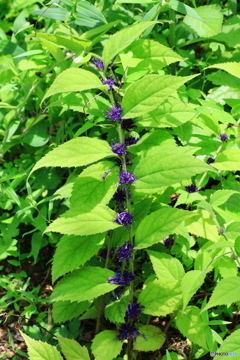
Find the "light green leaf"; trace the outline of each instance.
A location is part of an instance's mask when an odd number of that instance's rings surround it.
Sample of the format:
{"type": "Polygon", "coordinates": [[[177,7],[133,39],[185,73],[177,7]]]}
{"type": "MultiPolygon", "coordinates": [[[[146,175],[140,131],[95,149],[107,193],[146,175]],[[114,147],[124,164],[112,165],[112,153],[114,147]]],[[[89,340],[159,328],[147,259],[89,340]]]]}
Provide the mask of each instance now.
{"type": "Polygon", "coordinates": [[[64,301],[61,301],[53,303],[53,308],[52,313],[54,322],[56,323],[60,323],[65,322],[81,315],[84,311],[88,309],[90,305],[89,301],[78,302],[64,301]]]}
{"type": "Polygon", "coordinates": [[[204,311],[212,307],[220,305],[224,305],[235,302],[240,301],[240,294],[239,290],[240,284],[240,277],[235,276],[231,276],[221,280],[217,285],[213,292],[213,293],[208,303],[204,308],[202,311],[204,311]]]}
{"type": "Polygon", "coordinates": [[[182,102],[176,98],[172,97],[168,97],[158,108],[153,111],[138,118],[137,121],[138,124],[144,127],[160,127],[158,128],[167,127],[177,127],[190,120],[195,116],[196,112],[192,107],[182,102]]]}
{"type": "Polygon", "coordinates": [[[56,301],[65,300],[82,302],[86,300],[91,300],[97,297],[113,290],[118,286],[107,282],[108,277],[114,277],[114,272],[110,270],[97,267],[83,267],[67,275],[62,279],[58,282],[51,296],[51,301],[56,301]]]}
{"type": "Polygon", "coordinates": [[[214,221],[211,217],[208,211],[204,210],[196,210],[198,211],[193,211],[191,212],[193,216],[185,221],[185,225],[188,231],[189,232],[202,237],[210,240],[214,242],[218,242],[219,240],[219,236],[218,232],[217,227],[214,221]]]}
{"type": "Polygon", "coordinates": [[[25,334],[20,330],[20,332],[26,343],[28,348],[28,352],[29,358],[31,360],[63,360],[62,356],[60,354],[55,347],[52,346],[44,342],[34,340],[25,334]]]}
{"type": "Polygon", "coordinates": [[[150,351],[154,351],[161,348],[164,343],[166,339],[166,335],[157,327],[152,325],[143,325],[145,326],[141,326],[138,330],[141,334],[145,335],[146,338],[142,337],[144,336],[139,336],[137,337],[135,342],[134,343],[134,350],[147,352],[150,351]]]}
{"type": "Polygon", "coordinates": [[[89,27],[96,27],[107,22],[104,16],[100,10],[95,6],[89,2],[87,1],[79,1],[77,2],[76,11],[76,17],[74,22],[79,25],[89,27]]]}
{"type": "Polygon", "coordinates": [[[107,85],[103,85],[99,78],[91,72],[83,69],[75,68],[69,68],[59,74],[56,78],[53,83],[47,91],[42,100],[42,102],[48,97],[59,93],[70,92],[78,92],[91,89],[100,89],[102,90],[107,89],[107,85]]]}
{"type": "Polygon", "coordinates": [[[191,75],[193,76],[180,77],[168,75],[147,75],[135,82],[130,85],[127,89],[122,102],[123,111],[124,118],[134,118],[150,112],[157,108],[161,104],[174,92],[181,86],[186,82],[199,75],[191,75]]]}
{"type": "Polygon", "coordinates": [[[80,138],[73,139],[55,148],[38,161],[33,168],[30,174],[34,171],[42,167],[49,167],[53,166],[66,167],[75,167],[87,165],[109,156],[114,156],[109,145],[106,141],[88,137],[78,137],[80,138]]]}
{"type": "Polygon", "coordinates": [[[227,62],[225,63],[212,65],[207,67],[206,69],[211,68],[215,68],[227,71],[229,73],[232,75],[237,77],[240,78],[240,63],[234,62],[227,62]]]}
{"type": "Polygon", "coordinates": [[[237,276],[238,270],[237,266],[234,260],[231,258],[227,256],[222,256],[217,262],[217,267],[220,273],[223,278],[227,278],[233,276],[237,276]]]}
{"type": "Polygon", "coordinates": [[[62,351],[67,360],[90,360],[90,359],[87,348],[83,346],[80,345],[77,341],[70,339],[66,338],[58,337],[58,341],[60,345],[62,351]]]}
{"type": "Polygon", "coordinates": [[[88,236],[77,236],[73,235],[69,236],[63,236],[57,245],[57,248],[53,260],[52,272],[52,276],[53,282],[59,277],[69,272],[82,265],[99,251],[103,245],[105,237],[105,233],[88,236]]]}
{"type": "Polygon", "coordinates": [[[220,153],[216,160],[212,165],[215,168],[221,170],[226,170],[235,171],[239,170],[240,166],[240,149],[227,149],[220,153]]]}
{"type": "Polygon", "coordinates": [[[232,356],[232,358],[236,360],[240,353],[240,346],[239,341],[240,333],[240,329],[239,329],[237,330],[236,330],[223,341],[222,345],[218,348],[217,352],[220,353],[228,353],[228,355],[218,355],[214,357],[214,360],[229,360],[230,353],[232,356]]]}
{"type": "Polygon", "coordinates": [[[144,290],[141,293],[138,299],[138,302],[145,307],[142,311],[146,314],[156,316],[164,316],[173,312],[179,308],[181,304],[182,298],[180,285],[178,281],[171,279],[162,279],[160,280],[156,280],[148,284],[144,290]]]}
{"type": "Polygon", "coordinates": [[[137,180],[133,185],[138,192],[151,193],[155,193],[161,190],[163,186],[168,186],[179,183],[184,180],[188,180],[194,175],[209,171],[212,169],[209,165],[198,159],[186,154],[184,154],[177,149],[174,151],[165,151],[159,146],[159,153],[157,153],[157,147],[155,154],[146,157],[140,160],[139,164],[136,166],[135,173],[137,180]]]}
{"type": "Polygon", "coordinates": [[[92,43],[89,41],[78,38],[75,36],[68,36],[52,34],[42,33],[36,33],[36,37],[39,38],[40,41],[45,40],[46,40],[55,44],[59,46],[64,47],[78,54],[79,54],[92,43]]]}
{"type": "Polygon", "coordinates": [[[149,254],[151,262],[152,262],[153,268],[158,278],[158,279],[167,278],[173,279],[175,280],[179,280],[183,277],[184,273],[184,269],[180,261],[172,256],[165,253],[162,253],[148,250],[147,253],[149,254]]]}
{"type": "Polygon", "coordinates": [[[141,222],[137,229],[135,237],[135,245],[136,249],[146,248],[154,244],[163,240],[167,236],[175,232],[176,227],[182,223],[186,219],[190,216],[193,216],[188,212],[170,207],[165,207],[152,213],[144,218],[141,222]]]}
{"type": "Polygon", "coordinates": [[[229,198],[233,195],[240,192],[230,190],[216,190],[211,197],[210,202],[211,205],[214,206],[219,206],[223,204],[228,201],[229,198]]]}
{"type": "Polygon", "coordinates": [[[204,22],[206,21],[198,14],[197,9],[194,9],[187,5],[179,1],[174,0],[170,0],[168,3],[168,6],[174,10],[181,13],[185,15],[187,15],[199,20],[199,21],[204,22]]]}
{"type": "Polygon", "coordinates": [[[157,22],[153,21],[149,21],[147,22],[143,22],[129,26],[126,28],[119,31],[110,37],[103,49],[102,57],[105,67],[106,69],[108,65],[112,60],[113,60],[118,53],[123,50],[139,37],[148,27],[157,23],[157,22]]]}
{"type": "Polygon", "coordinates": [[[66,16],[70,13],[64,8],[50,7],[48,8],[43,8],[34,10],[29,13],[32,14],[40,16],[38,17],[43,17],[58,20],[65,21],[66,16]]]}
{"type": "Polygon", "coordinates": [[[191,298],[197,291],[200,288],[204,281],[205,277],[205,273],[199,270],[193,270],[188,272],[182,277],[181,284],[183,299],[183,309],[184,311],[188,303],[191,298]]]}
{"type": "Polygon", "coordinates": [[[94,360],[111,360],[117,357],[122,349],[123,341],[117,340],[116,339],[116,338],[118,334],[116,331],[110,330],[106,330],[99,333],[99,334],[94,337],[91,348],[94,356],[95,356],[94,360]]]}
{"type": "Polygon", "coordinates": [[[194,306],[190,306],[184,311],[179,311],[178,315],[177,316],[176,323],[178,328],[183,335],[192,341],[192,342],[197,344],[207,350],[209,350],[207,343],[207,330],[208,326],[206,325],[202,325],[198,327],[196,327],[196,325],[202,323],[202,318],[200,314],[200,309],[194,306]]]}
{"type": "Polygon", "coordinates": [[[205,5],[207,6],[202,6],[194,9],[197,13],[205,22],[203,22],[195,18],[193,18],[188,15],[184,18],[184,23],[185,23],[193,29],[199,36],[204,37],[211,37],[218,34],[221,30],[222,23],[223,19],[223,15],[220,9],[213,5],[205,5]]]}
{"type": "Polygon", "coordinates": [[[18,68],[23,71],[33,69],[39,70],[38,71],[45,68],[47,66],[44,64],[38,64],[40,63],[29,59],[23,59],[25,60],[21,60],[18,64],[18,68]]]}
{"type": "Polygon", "coordinates": [[[85,213],[80,211],[80,209],[76,208],[69,210],[64,214],[49,225],[45,231],[46,232],[53,231],[68,235],[79,235],[83,236],[88,235],[92,235],[115,229],[121,226],[114,222],[113,221],[117,214],[112,210],[106,206],[102,205],[97,205],[91,212],[85,213]]]}
{"type": "Polygon", "coordinates": [[[105,315],[107,319],[114,323],[124,323],[125,321],[124,317],[126,316],[126,310],[128,306],[129,302],[129,295],[127,294],[128,295],[124,296],[119,300],[112,302],[105,307],[105,315]]]}

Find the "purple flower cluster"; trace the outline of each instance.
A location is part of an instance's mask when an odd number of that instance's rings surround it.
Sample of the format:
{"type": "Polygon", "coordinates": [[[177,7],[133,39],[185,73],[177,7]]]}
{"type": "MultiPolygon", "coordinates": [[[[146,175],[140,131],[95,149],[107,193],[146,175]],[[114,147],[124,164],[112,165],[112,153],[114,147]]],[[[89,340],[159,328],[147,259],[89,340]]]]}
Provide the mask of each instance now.
{"type": "Polygon", "coordinates": [[[97,58],[95,58],[94,60],[93,58],[93,62],[96,67],[101,70],[104,70],[104,65],[102,61],[97,58]]]}
{"type": "Polygon", "coordinates": [[[118,155],[118,156],[122,156],[127,154],[127,149],[125,144],[120,143],[116,142],[116,143],[110,145],[111,147],[112,152],[118,155]]]}
{"type": "Polygon", "coordinates": [[[133,119],[129,118],[131,119],[126,119],[122,120],[121,125],[121,127],[123,130],[130,131],[135,128],[136,128],[136,126],[133,119]]]}
{"type": "Polygon", "coordinates": [[[125,138],[125,143],[127,146],[131,145],[136,144],[138,140],[135,138],[130,136],[125,138]]]}
{"type": "Polygon", "coordinates": [[[113,107],[107,112],[106,113],[108,120],[114,121],[118,121],[120,122],[122,121],[122,117],[121,115],[123,111],[120,106],[116,106],[118,107],[113,107]]]}
{"type": "Polygon", "coordinates": [[[126,315],[128,318],[133,319],[141,315],[143,306],[142,306],[138,303],[130,303],[128,306],[127,310],[126,311],[126,315]]]}
{"type": "Polygon", "coordinates": [[[124,262],[130,259],[132,255],[133,249],[133,245],[132,245],[127,241],[124,242],[125,245],[119,248],[117,252],[117,257],[119,261],[124,262]]]}
{"type": "Polygon", "coordinates": [[[122,286],[128,286],[130,285],[130,281],[134,280],[135,276],[133,273],[126,271],[120,272],[122,271],[118,270],[116,271],[115,272],[115,277],[110,277],[108,278],[108,282],[114,284],[122,286]]]}
{"type": "Polygon", "coordinates": [[[167,249],[168,248],[171,247],[174,243],[174,239],[172,238],[165,238],[164,240],[163,238],[163,243],[167,249]]]}
{"type": "Polygon", "coordinates": [[[220,140],[224,142],[225,141],[227,141],[229,137],[228,136],[227,134],[223,133],[221,134],[220,135],[220,140]]]}
{"type": "Polygon", "coordinates": [[[185,188],[188,193],[192,193],[197,192],[199,191],[196,185],[192,184],[188,186],[185,186],[185,188]]]}
{"type": "Polygon", "coordinates": [[[209,157],[206,162],[208,164],[214,163],[215,161],[215,159],[211,157],[209,157]]]}
{"type": "Polygon", "coordinates": [[[118,214],[118,216],[112,221],[115,221],[117,224],[126,226],[131,225],[132,225],[133,219],[133,215],[127,212],[122,212],[118,214]]]}
{"type": "Polygon", "coordinates": [[[122,324],[119,330],[118,329],[119,335],[118,333],[117,338],[118,340],[122,340],[133,339],[135,341],[137,336],[141,335],[139,331],[135,330],[134,326],[130,324],[122,324]]]}
{"type": "Polygon", "coordinates": [[[126,201],[126,189],[124,188],[118,188],[114,195],[113,196],[113,200],[114,200],[118,203],[122,203],[126,201]]]}
{"type": "Polygon", "coordinates": [[[122,171],[119,176],[119,181],[120,179],[119,185],[126,184],[128,184],[132,182],[136,181],[136,177],[131,173],[130,172],[122,171]]]}
{"type": "Polygon", "coordinates": [[[114,90],[113,89],[113,85],[114,87],[115,83],[114,79],[110,76],[106,79],[104,80],[102,80],[102,84],[107,84],[108,86],[108,91],[114,90]]]}

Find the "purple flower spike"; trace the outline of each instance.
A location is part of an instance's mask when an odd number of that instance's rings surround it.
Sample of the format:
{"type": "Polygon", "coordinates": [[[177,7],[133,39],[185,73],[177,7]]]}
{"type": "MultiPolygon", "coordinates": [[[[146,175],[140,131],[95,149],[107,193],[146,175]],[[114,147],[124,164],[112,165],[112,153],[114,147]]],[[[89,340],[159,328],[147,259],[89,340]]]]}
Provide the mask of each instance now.
{"type": "Polygon", "coordinates": [[[118,329],[119,334],[117,336],[117,340],[120,340],[133,339],[133,341],[135,341],[137,336],[139,336],[141,335],[139,331],[135,330],[134,326],[130,324],[122,324],[119,330],[118,329]]]}
{"type": "Polygon", "coordinates": [[[120,225],[122,225],[126,226],[131,225],[133,221],[133,217],[130,213],[126,212],[122,212],[118,214],[118,215],[113,221],[120,225]]]}
{"type": "Polygon", "coordinates": [[[112,152],[118,155],[118,156],[122,156],[127,154],[127,149],[125,144],[117,143],[109,145],[111,146],[111,148],[112,152]]]}
{"type": "Polygon", "coordinates": [[[137,180],[136,179],[133,175],[134,174],[130,173],[124,171],[120,173],[119,178],[120,180],[119,185],[126,184],[128,184],[137,180]]]}
{"type": "Polygon", "coordinates": [[[107,112],[106,113],[108,120],[117,121],[121,122],[122,121],[122,117],[121,115],[123,111],[121,108],[122,107],[113,107],[107,112]]]}
{"type": "Polygon", "coordinates": [[[135,138],[130,136],[131,137],[126,137],[125,139],[125,143],[127,146],[132,145],[137,143],[139,141],[135,138]]]}
{"type": "Polygon", "coordinates": [[[117,190],[113,196],[113,200],[114,200],[118,203],[122,203],[126,201],[126,190],[125,188],[121,189],[120,188],[118,189],[117,190]]]}
{"type": "Polygon", "coordinates": [[[172,238],[165,238],[164,240],[163,238],[163,244],[166,245],[164,246],[168,248],[174,244],[174,239],[172,238]]]}
{"type": "Polygon", "coordinates": [[[126,311],[126,316],[129,318],[133,319],[141,315],[142,311],[141,309],[145,307],[143,306],[138,303],[132,303],[128,305],[128,307],[126,311]]]}
{"type": "Polygon", "coordinates": [[[96,67],[101,70],[104,70],[104,65],[102,61],[97,58],[95,58],[94,60],[93,58],[93,62],[96,67]]]}
{"type": "Polygon", "coordinates": [[[107,84],[108,86],[108,91],[109,91],[113,90],[113,85],[115,85],[114,79],[113,78],[109,76],[107,79],[102,81],[102,84],[107,84]]]}
{"type": "Polygon", "coordinates": [[[136,126],[133,120],[134,119],[129,118],[131,119],[126,119],[122,120],[121,126],[122,128],[123,129],[127,131],[131,131],[132,129],[136,128],[136,126]]]}
{"type": "Polygon", "coordinates": [[[221,134],[220,135],[220,140],[223,141],[227,141],[229,137],[228,136],[227,134],[223,133],[221,134]]]}
{"type": "Polygon", "coordinates": [[[214,163],[215,161],[215,159],[211,157],[210,156],[206,162],[208,164],[214,163]]]}
{"type": "Polygon", "coordinates": [[[185,186],[185,188],[188,193],[192,193],[197,192],[199,191],[197,187],[195,186],[197,185],[191,184],[193,185],[185,186]]]}
{"type": "Polygon", "coordinates": [[[119,248],[117,252],[117,257],[119,261],[124,262],[131,258],[131,257],[133,250],[133,244],[132,246],[129,242],[125,241],[124,243],[125,245],[119,248]]]}
{"type": "Polygon", "coordinates": [[[122,271],[118,270],[116,271],[115,272],[115,277],[109,277],[108,279],[108,283],[110,283],[122,286],[128,286],[130,285],[130,281],[134,280],[135,276],[133,273],[126,271],[120,272],[122,271]]]}

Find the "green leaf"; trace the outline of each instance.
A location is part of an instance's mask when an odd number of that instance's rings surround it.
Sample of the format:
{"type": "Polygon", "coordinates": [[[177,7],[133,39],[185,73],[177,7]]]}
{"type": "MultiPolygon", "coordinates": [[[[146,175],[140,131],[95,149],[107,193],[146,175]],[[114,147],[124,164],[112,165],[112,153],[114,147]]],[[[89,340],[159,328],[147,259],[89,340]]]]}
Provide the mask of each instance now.
{"type": "Polygon", "coordinates": [[[66,167],[73,167],[84,166],[90,164],[99,160],[106,157],[114,156],[109,145],[106,141],[88,137],[81,137],[79,138],[73,139],[59,146],[51,151],[36,163],[32,170],[30,174],[34,171],[42,167],[49,167],[53,166],[66,167]]]}
{"type": "Polygon", "coordinates": [[[138,24],[135,24],[119,31],[110,37],[103,49],[102,57],[105,67],[106,68],[119,52],[123,50],[138,38],[143,32],[146,29],[150,26],[156,24],[156,22],[154,21],[149,21],[147,22],[142,22],[138,24]]]}
{"type": "Polygon", "coordinates": [[[194,9],[196,12],[205,22],[203,22],[197,19],[193,18],[188,15],[184,18],[184,23],[191,27],[199,36],[204,37],[211,37],[218,34],[221,30],[222,23],[223,19],[223,15],[220,9],[213,5],[205,5],[207,6],[202,6],[194,9]]]}
{"type": "Polygon", "coordinates": [[[197,344],[207,350],[209,350],[207,343],[207,330],[208,326],[206,325],[202,325],[198,327],[195,326],[201,323],[202,323],[202,318],[200,314],[200,309],[194,306],[190,306],[184,311],[179,311],[176,320],[177,327],[183,335],[192,341],[192,342],[197,344]]]}
{"type": "Polygon", "coordinates": [[[73,209],[69,210],[60,217],[51,223],[44,232],[54,231],[62,234],[71,235],[82,235],[80,236],[92,235],[115,229],[121,226],[113,221],[117,214],[111,209],[106,206],[102,205],[98,205],[90,212],[84,213],[84,208],[82,208],[82,213],[78,207],[73,209]]]}
{"type": "Polygon", "coordinates": [[[148,250],[147,253],[148,253],[153,266],[153,268],[158,278],[158,279],[167,278],[173,279],[175,280],[179,280],[183,277],[184,273],[184,269],[180,261],[170,255],[163,253],[148,250]]]}
{"type": "Polygon", "coordinates": [[[98,234],[86,237],[87,236],[77,236],[73,235],[69,236],[63,236],[57,245],[56,253],[53,258],[52,275],[53,282],[59,277],[69,272],[82,265],[99,251],[103,245],[105,237],[105,233],[103,234],[98,234]]]}
{"type": "Polygon", "coordinates": [[[238,171],[240,167],[240,149],[228,149],[223,151],[222,151],[215,161],[212,165],[215,169],[216,168],[220,170],[223,170],[238,171]]]}
{"type": "Polygon", "coordinates": [[[125,296],[121,297],[121,299],[116,301],[112,302],[105,307],[105,315],[107,319],[114,323],[124,323],[125,321],[124,317],[126,316],[126,310],[128,306],[129,302],[129,296],[128,294],[125,296]]]}
{"type": "Polygon", "coordinates": [[[58,337],[58,341],[60,345],[62,351],[67,360],[90,360],[90,359],[87,348],[83,346],[80,345],[77,341],[70,339],[66,338],[58,337]]]}
{"type": "Polygon", "coordinates": [[[210,202],[211,205],[214,206],[219,206],[223,204],[228,201],[229,198],[233,195],[240,192],[230,190],[216,190],[211,197],[210,202]]]}
{"type": "Polygon", "coordinates": [[[205,20],[198,14],[197,9],[194,9],[187,5],[178,1],[174,0],[170,0],[168,3],[168,6],[174,10],[181,13],[185,15],[187,15],[196,19],[197,19],[202,22],[205,22],[205,20]]]}
{"type": "Polygon", "coordinates": [[[43,8],[34,10],[29,13],[32,14],[40,16],[38,17],[43,17],[58,20],[65,21],[66,16],[70,13],[64,8],[50,7],[48,8],[43,8]]]}
{"type": "Polygon", "coordinates": [[[149,193],[155,193],[161,190],[163,186],[168,186],[179,183],[184,180],[188,180],[193,176],[201,173],[211,171],[212,168],[207,164],[200,160],[195,158],[192,156],[181,152],[176,148],[175,152],[171,151],[165,151],[159,146],[159,152],[157,152],[157,147],[155,154],[148,156],[140,160],[139,164],[136,166],[135,173],[137,180],[133,185],[138,192],[149,193]]]}
{"type": "Polygon", "coordinates": [[[40,41],[45,40],[46,40],[55,44],[59,46],[64,47],[76,53],[77,54],[79,54],[86,48],[90,45],[90,41],[85,41],[87,40],[80,39],[75,36],[68,36],[52,34],[40,33],[36,33],[36,37],[39,38],[40,41]]]}
{"type": "Polygon", "coordinates": [[[222,63],[209,66],[205,69],[211,68],[215,68],[227,71],[229,73],[232,75],[237,77],[240,78],[240,63],[234,62],[225,62],[227,63],[222,63]]]}
{"type": "Polygon", "coordinates": [[[220,273],[223,278],[227,278],[233,276],[237,276],[238,270],[237,265],[236,265],[234,260],[231,258],[227,256],[222,256],[217,262],[217,267],[220,273]]]}
{"type": "Polygon", "coordinates": [[[239,329],[237,330],[236,330],[223,341],[222,345],[218,348],[217,352],[220,353],[228,353],[228,355],[223,356],[218,355],[214,357],[214,360],[224,360],[228,360],[230,355],[234,356],[233,357],[233,359],[238,357],[240,353],[240,346],[239,341],[240,333],[240,329],[239,329]]]}
{"type": "Polygon", "coordinates": [[[94,359],[97,360],[111,360],[117,357],[121,351],[123,343],[123,341],[117,340],[116,339],[116,338],[118,334],[116,331],[110,330],[106,330],[99,333],[99,334],[94,337],[91,348],[92,352],[95,357],[94,359]]]}
{"type": "Polygon", "coordinates": [[[42,100],[42,102],[48,97],[59,93],[70,92],[78,92],[87,90],[92,89],[99,89],[103,90],[107,89],[107,85],[103,85],[99,78],[91,72],[83,69],[75,68],[69,68],[58,75],[50,87],[47,91],[42,100]]]}
{"type": "Polygon", "coordinates": [[[130,85],[127,89],[122,102],[123,111],[124,118],[134,118],[150,112],[157,108],[161,104],[174,92],[181,86],[186,82],[199,75],[185,76],[187,77],[180,77],[168,75],[154,75],[147,75],[135,82],[130,85]]]}
{"type": "Polygon", "coordinates": [[[208,303],[204,308],[202,311],[204,311],[212,307],[220,305],[224,305],[240,301],[240,294],[239,290],[240,284],[240,277],[235,276],[231,276],[221,280],[217,285],[213,292],[213,293],[208,303]]]}
{"type": "Polygon", "coordinates": [[[136,249],[139,249],[148,247],[163,240],[167,236],[175,232],[176,228],[180,224],[191,215],[190,213],[185,211],[170,207],[165,207],[152,213],[144,218],[141,222],[137,229],[135,237],[135,245],[136,249]]]}
{"type": "Polygon", "coordinates": [[[183,309],[184,311],[188,303],[191,298],[197,291],[200,288],[204,281],[206,274],[203,272],[199,270],[193,270],[188,272],[183,276],[183,277],[181,281],[182,294],[183,298],[183,309]]]}
{"type": "Polygon", "coordinates": [[[209,212],[205,210],[196,210],[198,211],[193,211],[191,212],[193,216],[185,221],[185,225],[188,231],[189,232],[202,237],[210,240],[214,242],[218,242],[219,240],[219,236],[218,232],[217,227],[214,221],[210,216],[209,212]]]}
{"type": "Polygon", "coordinates": [[[113,277],[114,275],[113,271],[106,269],[101,268],[96,266],[97,267],[83,267],[67,275],[61,280],[57,284],[51,296],[51,301],[58,301],[63,300],[76,301],[81,302],[87,300],[91,300],[110,291],[115,289],[118,285],[111,284],[107,282],[108,277],[113,277]]]}
{"type": "Polygon", "coordinates": [[[159,280],[156,280],[148,284],[145,288],[141,293],[137,301],[146,308],[143,309],[143,313],[150,315],[157,316],[164,316],[173,312],[179,308],[181,304],[182,298],[180,285],[178,281],[171,279],[163,279],[159,280]]]}
{"type": "Polygon", "coordinates": [[[157,127],[161,128],[166,127],[177,127],[190,120],[195,116],[196,112],[192,107],[182,102],[176,98],[172,97],[168,97],[158,108],[149,113],[139,117],[136,123],[144,127],[157,127]]]}
{"type": "Polygon", "coordinates": [[[141,334],[145,335],[146,339],[142,336],[137,336],[136,340],[134,343],[134,350],[147,352],[150,351],[154,351],[161,348],[164,343],[166,339],[166,335],[157,327],[152,325],[143,325],[145,326],[141,326],[138,330],[141,334]]]}
{"type": "Polygon", "coordinates": [[[89,27],[96,27],[105,23],[107,23],[107,21],[102,13],[97,7],[86,1],[79,1],[77,2],[76,11],[76,17],[74,22],[79,25],[89,27]]]}
{"type": "Polygon", "coordinates": [[[240,256],[240,236],[238,236],[235,241],[234,246],[234,250],[235,250],[237,255],[238,255],[239,258],[240,256]]]}
{"type": "Polygon", "coordinates": [[[86,310],[89,308],[90,304],[88,301],[78,302],[62,301],[57,302],[53,303],[53,308],[52,313],[54,322],[56,323],[60,323],[65,322],[79,316],[80,315],[86,310]]]}
{"type": "Polygon", "coordinates": [[[52,346],[44,342],[34,340],[25,334],[20,330],[20,332],[26,343],[28,348],[28,352],[29,358],[31,360],[63,360],[62,356],[60,354],[55,347],[52,346]]]}

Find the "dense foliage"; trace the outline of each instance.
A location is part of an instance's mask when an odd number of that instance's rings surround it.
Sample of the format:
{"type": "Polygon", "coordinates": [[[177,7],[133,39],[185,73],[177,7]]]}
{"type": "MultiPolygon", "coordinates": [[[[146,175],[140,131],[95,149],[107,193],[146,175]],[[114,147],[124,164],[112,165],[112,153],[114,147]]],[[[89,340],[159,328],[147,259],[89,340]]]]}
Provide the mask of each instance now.
{"type": "Polygon", "coordinates": [[[131,360],[226,359],[231,352],[234,360],[239,358],[240,264],[240,131],[240,7],[236,0],[226,2],[216,1],[94,0],[86,1],[62,0],[50,1],[47,6],[35,0],[13,0],[1,3],[1,51],[0,64],[1,82],[0,123],[1,189],[0,210],[1,310],[3,327],[18,317],[28,350],[16,350],[11,333],[8,328],[9,342],[14,351],[13,359],[28,358],[32,360],[131,360]]]}

